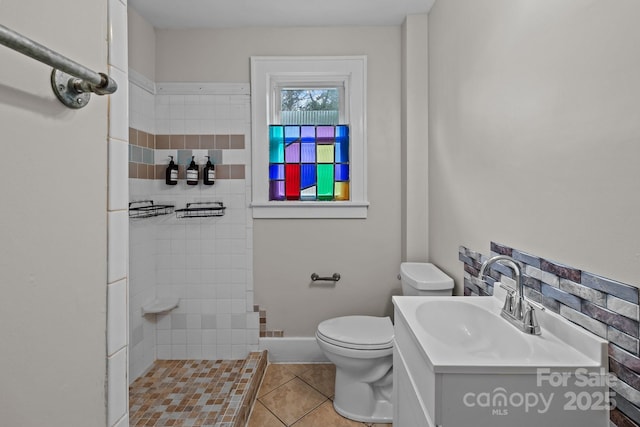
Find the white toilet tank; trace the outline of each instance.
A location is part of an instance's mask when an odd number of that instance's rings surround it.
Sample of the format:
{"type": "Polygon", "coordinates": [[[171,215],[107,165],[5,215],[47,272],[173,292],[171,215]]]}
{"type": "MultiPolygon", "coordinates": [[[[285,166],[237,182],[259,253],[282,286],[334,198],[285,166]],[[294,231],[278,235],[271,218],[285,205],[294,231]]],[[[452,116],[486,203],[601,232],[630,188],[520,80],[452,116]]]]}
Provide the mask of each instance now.
{"type": "Polygon", "coordinates": [[[447,275],[434,265],[430,263],[406,262],[401,264],[400,269],[400,273],[403,295],[408,296],[443,296],[452,295],[454,284],[453,279],[447,275]]]}

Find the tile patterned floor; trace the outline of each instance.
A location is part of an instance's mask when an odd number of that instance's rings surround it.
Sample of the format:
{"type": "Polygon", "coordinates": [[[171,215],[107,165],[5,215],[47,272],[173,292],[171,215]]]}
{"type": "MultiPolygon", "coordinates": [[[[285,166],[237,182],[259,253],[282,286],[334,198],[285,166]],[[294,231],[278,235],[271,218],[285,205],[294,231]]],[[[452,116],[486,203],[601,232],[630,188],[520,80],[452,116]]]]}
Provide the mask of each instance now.
{"type": "Polygon", "coordinates": [[[260,353],[252,353],[244,360],[188,360],[156,361],[147,373],[134,381],[129,390],[130,422],[131,427],[229,427],[244,426],[261,377],[266,365],[266,352],[260,353]]]}
{"type": "Polygon", "coordinates": [[[335,366],[331,364],[272,364],[267,367],[266,373],[258,392],[258,398],[255,403],[247,427],[357,427],[370,426],[381,427],[391,427],[391,424],[372,424],[356,422],[345,418],[337,414],[333,408],[332,399],[334,395],[335,366]]]}

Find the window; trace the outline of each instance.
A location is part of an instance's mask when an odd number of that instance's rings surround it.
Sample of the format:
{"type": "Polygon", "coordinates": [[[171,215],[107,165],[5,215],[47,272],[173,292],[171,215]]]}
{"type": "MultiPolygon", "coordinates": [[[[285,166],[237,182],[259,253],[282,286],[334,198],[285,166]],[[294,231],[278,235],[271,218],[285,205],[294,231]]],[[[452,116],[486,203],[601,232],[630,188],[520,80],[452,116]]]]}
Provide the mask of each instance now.
{"type": "Polygon", "coordinates": [[[344,87],[332,87],[326,88],[316,87],[302,88],[298,87],[294,88],[286,87],[277,89],[275,95],[280,97],[280,101],[276,100],[276,104],[281,107],[275,112],[276,116],[272,118],[272,124],[295,125],[337,125],[345,122],[344,115],[344,87]]]}
{"type": "Polygon", "coordinates": [[[366,199],[366,57],[252,57],[251,62],[252,96],[252,167],[253,217],[258,218],[366,218],[368,203],[366,199]]]}

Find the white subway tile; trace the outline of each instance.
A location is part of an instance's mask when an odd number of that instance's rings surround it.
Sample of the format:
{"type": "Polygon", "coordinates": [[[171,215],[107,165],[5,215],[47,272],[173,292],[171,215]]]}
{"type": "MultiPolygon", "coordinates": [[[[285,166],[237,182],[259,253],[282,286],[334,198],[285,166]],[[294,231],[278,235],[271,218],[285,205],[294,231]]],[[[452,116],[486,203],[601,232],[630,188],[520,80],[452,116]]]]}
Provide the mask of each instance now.
{"type": "Polygon", "coordinates": [[[109,210],[124,210],[128,209],[129,197],[128,162],[128,142],[117,140],[110,138],[108,146],[108,194],[109,210]]]}
{"type": "Polygon", "coordinates": [[[157,359],[160,360],[171,360],[171,352],[172,346],[170,345],[158,345],[157,350],[157,359]]]}
{"type": "MultiPolygon", "coordinates": [[[[118,68],[123,72],[127,72],[128,68],[127,13],[127,7],[118,0],[109,0],[108,6],[109,22],[109,64],[118,68]]],[[[126,79],[119,84],[124,85],[128,84],[126,79]]]]}
{"type": "Polygon", "coordinates": [[[127,345],[127,281],[124,279],[115,283],[108,285],[107,290],[108,303],[107,304],[107,354],[112,355],[117,351],[121,349],[127,345]]]}
{"type": "Polygon", "coordinates": [[[129,118],[128,115],[128,82],[127,74],[119,69],[109,65],[109,76],[115,80],[118,85],[118,90],[113,94],[109,95],[109,137],[124,141],[128,141],[129,118]]]}
{"type": "Polygon", "coordinates": [[[197,359],[202,359],[202,346],[200,345],[188,345],[187,348],[187,358],[192,360],[197,359]]]}
{"type": "Polygon", "coordinates": [[[172,345],[171,348],[171,359],[176,360],[182,360],[187,358],[187,350],[186,345],[172,345]]]}
{"type": "Polygon", "coordinates": [[[129,427],[129,415],[127,412],[114,426],[115,427],[129,427]]]}
{"type": "Polygon", "coordinates": [[[108,212],[108,283],[112,283],[125,277],[127,272],[128,256],[128,230],[129,220],[127,211],[108,212]]]}
{"type": "Polygon", "coordinates": [[[107,367],[108,384],[107,397],[108,406],[107,413],[107,425],[112,426],[117,422],[127,413],[128,403],[127,363],[127,349],[126,347],[107,359],[108,366],[107,367]]]}

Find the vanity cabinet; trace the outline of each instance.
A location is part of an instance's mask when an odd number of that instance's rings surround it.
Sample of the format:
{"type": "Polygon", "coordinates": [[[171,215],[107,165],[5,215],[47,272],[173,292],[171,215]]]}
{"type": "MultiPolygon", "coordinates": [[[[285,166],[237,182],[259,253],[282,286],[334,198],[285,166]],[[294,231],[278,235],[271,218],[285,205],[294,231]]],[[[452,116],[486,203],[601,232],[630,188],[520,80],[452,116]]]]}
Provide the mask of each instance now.
{"type": "Polygon", "coordinates": [[[416,343],[412,340],[410,331],[401,316],[396,316],[393,361],[393,406],[394,410],[393,421],[393,427],[414,427],[419,426],[436,427],[433,418],[435,395],[435,375],[428,367],[428,363],[420,352],[416,343]]]}
{"type": "MultiPolygon", "coordinates": [[[[393,364],[393,427],[531,427],[571,425],[586,427],[608,427],[608,388],[605,384],[607,375],[602,367],[590,366],[577,368],[573,367],[540,368],[535,366],[510,365],[498,356],[492,362],[472,363],[456,366],[450,358],[440,359],[435,364],[429,356],[429,349],[422,344],[420,332],[414,333],[412,324],[396,306],[393,364]],[[586,385],[582,383],[600,381],[604,384],[586,385]]],[[[543,336],[536,339],[552,339],[543,336]]]]}

